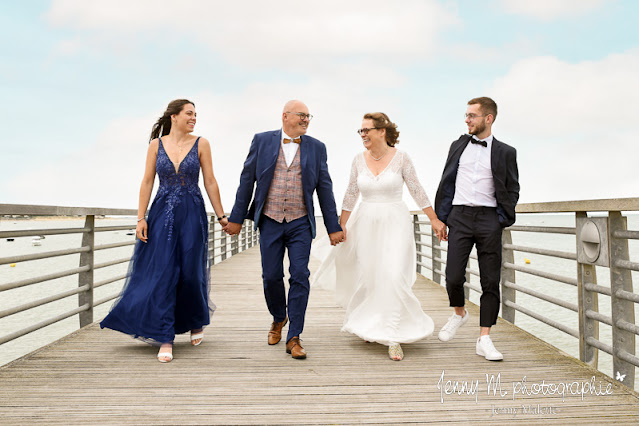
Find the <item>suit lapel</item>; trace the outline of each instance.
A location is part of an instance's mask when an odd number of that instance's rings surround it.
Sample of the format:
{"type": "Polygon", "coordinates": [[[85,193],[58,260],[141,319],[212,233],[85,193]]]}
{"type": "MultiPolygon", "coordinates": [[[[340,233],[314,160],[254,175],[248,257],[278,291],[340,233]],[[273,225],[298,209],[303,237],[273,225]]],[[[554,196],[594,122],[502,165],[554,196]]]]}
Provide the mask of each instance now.
{"type": "Polygon", "coordinates": [[[308,151],[307,142],[304,135],[302,135],[301,137],[300,135],[301,141],[298,148],[300,152],[300,164],[302,172],[303,173],[305,169],[306,171],[306,166],[308,158],[308,151]]]}
{"type": "Polygon", "coordinates": [[[269,147],[267,151],[267,163],[266,161],[267,166],[266,170],[271,171],[275,169],[280,150],[281,144],[281,130],[274,132],[270,142],[269,147]]]}

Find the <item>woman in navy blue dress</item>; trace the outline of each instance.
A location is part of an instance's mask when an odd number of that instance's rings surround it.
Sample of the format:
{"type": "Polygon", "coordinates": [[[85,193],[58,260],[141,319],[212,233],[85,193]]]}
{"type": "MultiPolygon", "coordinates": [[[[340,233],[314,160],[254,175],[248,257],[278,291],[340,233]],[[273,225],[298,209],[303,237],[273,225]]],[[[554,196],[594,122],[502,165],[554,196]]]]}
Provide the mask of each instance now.
{"type": "Polygon", "coordinates": [[[206,139],[192,135],[196,120],[195,105],[187,99],[173,100],[153,127],[147,155],[145,171],[140,190],[136,235],[139,240],[136,245],[123,291],[109,313],[102,322],[101,326],[122,332],[160,346],[158,359],[161,363],[173,360],[172,348],[175,335],[191,331],[191,345],[198,346],[203,339],[203,328],[208,325],[215,306],[209,299],[208,224],[204,201],[198,185],[200,168],[202,172],[204,186],[218,219],[223,226],[227,224],[216,179],[213,172],[210,144],[206,139]],[[160,181],[156,196],[146,219],[145,215],[153,187],[156,172],[160,181]]]}

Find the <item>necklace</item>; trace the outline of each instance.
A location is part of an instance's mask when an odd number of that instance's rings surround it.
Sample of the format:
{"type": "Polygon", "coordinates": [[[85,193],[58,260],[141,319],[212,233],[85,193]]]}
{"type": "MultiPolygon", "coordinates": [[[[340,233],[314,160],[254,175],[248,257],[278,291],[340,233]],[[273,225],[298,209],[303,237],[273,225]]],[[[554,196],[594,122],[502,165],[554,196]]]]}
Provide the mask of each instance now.
{"type": "Polygon", "coordinates": [[[388,153],[389,149],[387,148],[385,152],[379,157],[377,157],[373,156],[370,150],[368,150],[369,155],[370,155],[373,160],[378,161],[380,160],[388,153]]]}
{"type": "Polygon", "coordinates": [[[183,148],[186,144],[187,143],[179,144],[176,140],[175,144],[177,145],[178,149],[178,159],[179,161],[182,157],[181,153],[182,155],[183,148]]]}

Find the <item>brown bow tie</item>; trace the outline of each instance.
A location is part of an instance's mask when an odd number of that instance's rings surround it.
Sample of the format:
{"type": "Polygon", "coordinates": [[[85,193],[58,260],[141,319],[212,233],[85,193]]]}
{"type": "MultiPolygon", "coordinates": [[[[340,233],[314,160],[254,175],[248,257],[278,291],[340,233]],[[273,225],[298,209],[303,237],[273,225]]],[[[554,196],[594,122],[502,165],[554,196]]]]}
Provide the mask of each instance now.
{"type": "Polygon", "coordinates": [[[293,139],[284,138],[283,141],[284,144],[287,144],[291,142],[298,144],[302,143],[301,142],[301,138],[297,138],[293,139]]]}

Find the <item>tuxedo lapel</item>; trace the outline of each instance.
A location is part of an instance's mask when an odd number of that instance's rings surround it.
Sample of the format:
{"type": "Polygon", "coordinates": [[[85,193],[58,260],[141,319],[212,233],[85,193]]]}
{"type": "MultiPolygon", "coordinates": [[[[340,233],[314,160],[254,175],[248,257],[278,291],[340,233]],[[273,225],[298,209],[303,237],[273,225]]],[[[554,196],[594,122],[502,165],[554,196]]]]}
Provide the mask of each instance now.
{"type": "Polygon", "coordinates": [[[501,167],[500,161],[501,153],[501,147],[500,142],[493,137],[493,141],[491,145],[491,168],[494,179],[498,175],[501,167]]]}
{"type": "Polygon", "coordinates": [[[472,136],[466,140],[461,142],[458,146],[454,148],[450,155],[450,163],[455,165],[454,170],[455,168],[455,174],[456,174],[458,166],[459,160],[464,150],[467,146],[472,136]]]}

